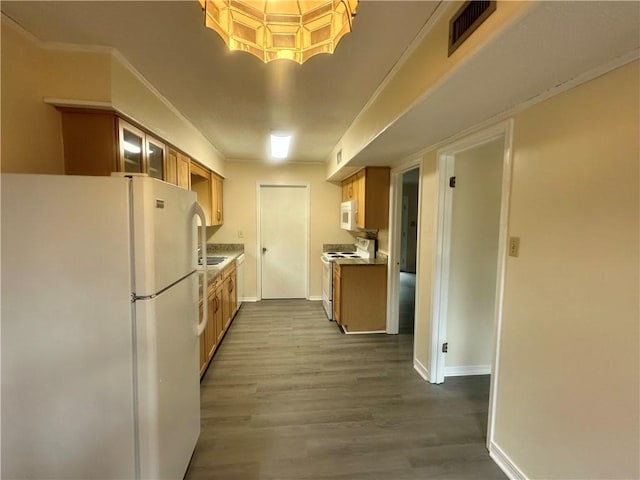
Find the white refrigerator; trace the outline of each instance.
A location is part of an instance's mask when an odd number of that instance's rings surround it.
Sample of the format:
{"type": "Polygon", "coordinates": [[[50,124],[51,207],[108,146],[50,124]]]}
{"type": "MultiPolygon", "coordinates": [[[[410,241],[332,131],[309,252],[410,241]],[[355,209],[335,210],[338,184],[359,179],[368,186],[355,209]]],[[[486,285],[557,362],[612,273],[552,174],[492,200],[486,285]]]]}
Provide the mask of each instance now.
{"type": "Polygon", "coordinates": [[[198,319],[197,216],[204,219],[194,193],[148,177],[92,177],[49,175],[1,174],[1,477],[43,479],[183,479],[200,432],[199,364],[199,337],[205,325],[198,319]]]}

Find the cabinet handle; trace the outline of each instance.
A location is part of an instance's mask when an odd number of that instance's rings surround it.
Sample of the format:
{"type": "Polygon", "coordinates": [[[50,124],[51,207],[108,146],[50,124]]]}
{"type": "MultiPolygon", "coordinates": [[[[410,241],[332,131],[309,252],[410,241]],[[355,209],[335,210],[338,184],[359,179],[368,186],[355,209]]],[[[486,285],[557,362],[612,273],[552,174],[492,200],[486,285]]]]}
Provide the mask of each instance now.
{"type": "Polygon", "coordinates": [[[217,220],[220,221],[221,219],[221,212],[219,209],[217,212],[217,220]]]}
{"type": "Polygon", "coordinates": [[[230,294],[232,292],[234,287],[233,280],[230,280],[229,285],[229,290],[228,290],[230,294]]]}

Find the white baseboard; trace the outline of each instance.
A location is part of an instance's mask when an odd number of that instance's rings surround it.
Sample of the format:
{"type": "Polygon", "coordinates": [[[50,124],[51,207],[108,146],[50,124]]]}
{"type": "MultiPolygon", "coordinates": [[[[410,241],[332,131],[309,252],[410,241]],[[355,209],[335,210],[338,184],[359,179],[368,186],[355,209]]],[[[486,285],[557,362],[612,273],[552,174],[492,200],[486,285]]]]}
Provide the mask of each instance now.
{"type": "MultiPolygon", "coordinates": [[[[244,297],[242,300],[242,302],[256,302],[261,301],[256,297],[244,297]]],[[[319,296],[312,296],[314,297],[309,297],[308,300],[313,301],[321,301],[323,297],[319,296]]]]}
{"type": "Polygon", "coordinates": [[[368,331],[348,331],[346,328],[342,327],[344,334],[352,335],[365,334],[386,334],[386,330],[368,331]]]}
{"type": "Polygon", "coordinates": [[[414,368],[424,380],[428,382],[430,381],[430,377],[428,369],[418,360],[415,357],[414,360],[413,364],[414,368]]]}
{"type": "Polygon", "coordinates": [[[309,296],[308,299],[310,301],[322,301],[323,299],[323,297],[321,296],[309,296]]]}
{"type": "Polygon", "coordinates": [[[459,376],[482,375],[486,375],[491,373],[491,365],[470,365],[468,366],[455,366],[445,367],[444,375],[445,377],[452,376],[459,376]]]}
{"type": "Polygon", "coordinates": [[[498,445],[492,441],[490,444],[489,452],[491,457],[507,476],[511,480],[527,480],[527,478],[524,474],[498,445]]]}

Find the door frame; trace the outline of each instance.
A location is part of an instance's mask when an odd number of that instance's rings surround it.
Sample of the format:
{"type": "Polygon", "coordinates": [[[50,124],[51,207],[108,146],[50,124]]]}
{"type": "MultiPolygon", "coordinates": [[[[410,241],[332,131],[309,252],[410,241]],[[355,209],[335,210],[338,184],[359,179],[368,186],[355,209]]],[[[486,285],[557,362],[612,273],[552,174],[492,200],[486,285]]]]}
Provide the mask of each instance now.
{"type": "Polygon", "coordinates": [[[256,182],[256,218],[257,222],[256,235],[256,251],[257,301],[262,301],[262,257],[261,206],[261,187],[287,187],[304,188],[306,197],[305,206],[306,223],[305,226],[305,247],[304,251],[305,255],[304,264],[305,292],[305,299],[309,300],[309,258],[310,214],[310,183],[306,182],[256,182]]]}
{"type": "Polygon", "coordinates": [[[498,381],[500,336],[502,328],[502,315],[506,264],[508,248],[508,229],[512,168],[513,119],[512,118],[445,146],[437,151],[438,191],[436,202],[436,220],[433,258],[432,301],[429,363],[428,368],[431,383],[442,383],[444,379],[445,357],[441,347],[446,340],[446,332],[450,244],[451,238],[452,192],[448,185],[448,179],[453,171],[455,155],[498,139],[504,140],[498,251],[493,336],[493,346],[487,434],[487,448],[490,448],[494,427],[498,381]]]}
{"type": "MultiPolygon", "coordinates": [[[[399,330],[400,260],[401,237],[403,173],[419,168],[418,192],[417,230],[416,249],[416,280],[414,301],[417,306],[420,274],[419,268],[420,260],[421,215],[422,206],[423,184],[422,174],[423,168],[423,162],[421,157],[391,169],[390,174],[389,239],[389,256],[387,278],[388,287],[387,304],[387,334],[398,334],[399,330]]],[[[416,307],[414,314],[414,323],[417,312],[416,307]]],[[[414,335],[414,353],[416,339],[414,335]]]]}

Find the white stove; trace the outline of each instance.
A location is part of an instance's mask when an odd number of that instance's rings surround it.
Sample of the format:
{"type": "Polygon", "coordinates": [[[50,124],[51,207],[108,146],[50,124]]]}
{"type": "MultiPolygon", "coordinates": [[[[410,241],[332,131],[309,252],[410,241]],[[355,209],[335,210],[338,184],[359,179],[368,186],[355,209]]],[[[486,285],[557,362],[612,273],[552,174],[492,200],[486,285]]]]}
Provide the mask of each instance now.
{"type": "Polygon", "coordinates": [[[375,240],[357,237],[355,245],[356,249],[355,251],[336,251],[324,252],[322,255],[322,259],[330,262],[336,259],[358,258],[367,259],[375,258],[375,240]]]}
{"type": "Polygon", "coordinates": [[[357,253],[352,251],[346,252],[339,251],[337,252],[323,252],[322,258],[327,260],[332,261],[336,259],[353,258],[361,258],[357,253]]]}
{"type": "Polygon", "coordinates": [[[329,320],[333,320],[333,274],[332,261],[339,259],[370,259],[375,258],[375,240],[357,237],[355,245],[357,250],[353,251],[336,251],[324,252],[321,257],[323,265],[323,278],[322,282],[323,296],[323,305],[326,313],[329,320]]]}

